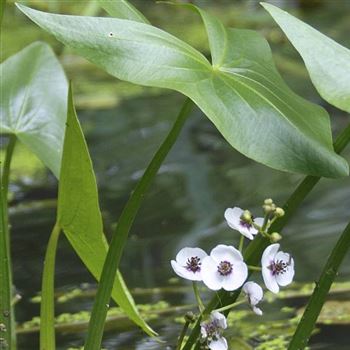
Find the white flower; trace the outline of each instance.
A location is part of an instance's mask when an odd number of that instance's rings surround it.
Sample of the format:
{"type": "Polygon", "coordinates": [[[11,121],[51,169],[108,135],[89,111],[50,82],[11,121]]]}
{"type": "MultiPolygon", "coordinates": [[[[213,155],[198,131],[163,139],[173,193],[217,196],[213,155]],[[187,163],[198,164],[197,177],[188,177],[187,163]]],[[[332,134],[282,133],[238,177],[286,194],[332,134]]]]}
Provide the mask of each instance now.
{"type": "Polygon", "coordinates": [[[194,281],[201,281],[202,279],[201,275],[203,259],[207,256],[206,252],[199,248],[189,248],[187,247],[180,250],[176,256],[176,261],[171,259],[171,264],[173,269],[177,275],[183,278],[194,281]]]}
{"type": "Polygon", "coordinates": [[[223,330],[227,328],[227,322],[225,316],[217,311],[213,311],[210,316],[209,320],[201,323],[201,341],[206,343],[210,350],[228,350],[227,340],[222,336],[223,330]]]}
{"type": "Polygon", "coordinates": [[[279,251],[280,244],[276,243],[271,245],[266,248],[262,256],[261,262],[262,268],[262,273],[265,285],[271,292],[275,293],[279,293],[279,286],[285,286],[291,283],[293,279],[294,275],[294,261],[290,254],[279,251]]]}
{"type": "MultiPolygon", "coordinates": [[[[253,240],[254,236],[258,233],[258,231],[252,224],[247,222],[242,219],[242,215],[244,212],[241,208],[237,207],[233,207],[235,208],[230,208],[226,209],[224,215],[227,222],[230,227],[238,231],[243,235],[251,240],[253,240]]],[[[264,219],[262,218],[255,218],[254,217],[253,222],[262,227],[264,219]]]]}
{"type": "Polygon", "coordinates": [[[263,297],[263,290],[257,283],[250,281],[244,284],[242,289],[248,298],[248,301],[251,306],[253,311],[258,315],[262,315],[263,313],[261,309],[256,306],[262,299],[263,297]]]}
{"type": "Polygon", "coordinates": [[[228,291],[232,291],[239,288],[243,284],[247,277],[248,271],[247,265],[244,263],[242,255],[239,251],[232,246],[223,245],[219,245],[211,251],[210,256],[205,257],[203,260],[201,273],[204,284],[209,288],[213,290],[218,290],[222,288],[228,291]]]}

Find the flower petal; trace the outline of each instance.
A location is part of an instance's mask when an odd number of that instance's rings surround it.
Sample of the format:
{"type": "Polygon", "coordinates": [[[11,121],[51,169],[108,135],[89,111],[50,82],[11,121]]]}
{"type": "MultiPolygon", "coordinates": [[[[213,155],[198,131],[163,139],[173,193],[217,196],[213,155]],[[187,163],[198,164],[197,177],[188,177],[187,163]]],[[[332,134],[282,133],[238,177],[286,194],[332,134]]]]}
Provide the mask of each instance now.
{"type": "Polygon", "coordinates": [[[179,264],[174,260],[171,260],[171,265],[175,273],[182,278],[194,281],[202,281],[201,273],[200,271],[196,272],[189,271],[184,267],[179,264]]]}
{"type": "Polygon", "coordinates": [[[254,218],[254,223],[261,227],[262,227],[264,222],[264,218],[260,217],[256,218],[254,218]]]}
{"type": "Polygon", "coordinates": [[[182,249],[181,249],[176,256],[176,262],[183,266],[186,266],[187,260],[191,258],[192,257],[196,257],[196,256],[202,260],[207,256],[207,253],[203,250],[199,248],[194,248],[186,247],[182,249]]]}
{"type": "Polygon", "coordinates": [[[248,274],[248,270],[247,265],[243,262],[238,263],[234,264],[232,273],[230,275],[224,276],[223,275],[224,278],[222,282],[222,288],[226,290],[227,291],[232,291],[237,289],[242,286],[245,281],[247,278],[248,274]]]}
{"type": "Polygon", "coordinates": [[[263,267],[262,270],[262,274],[263,278],[266,288],[270,290],[272,292],[277,294],[279,291],[279,286],[274,275],[273,275],[271,270],[266,267],[263,267]]]}
{"type": "Polygon", "coordinates": [[[225,329],[227,328],[227,321],[225,316],[219,312],[217,311],[212,311],[210,316],[212,321],[216,320],[217,321],[220,328],[225,329]]]}
{"type": "Polygon", "coordinates": [[[294,267],[294,262],[293,258],[291,258],[290,263],[291,264],[287,267],[285,272],[280,274],[276,276],[276,279],[277,283],[281,286],[285,286],[290,284],[293,280],[295,272],[294,267]]]}
{"type": "Polygon", "coordinates": [[[212,340],[208,345],[209,349],[212,350],[227,350],[228,348],[227,342],[225,338],[223,337],[221,337],[216,340],[212,340]]]}
{"type": "Polygon", "coordinates": [[[222,283],[225,276],[221,276],[218,271],[217,268],[217,262],[209,256],[208,256],[203,259],[201,271],[202,280],[205,285],[210,289],[214,290],[218,290],[222,288],[222,283]]]}
{"type": "Polygon", "coordinates": [[[217,245],[216,247],[211,250],[210,256],[215,260],[217,264],[221,262],[222,261],[227,261],[233,263],[239,263],[243,261],[243,257],[241,253],[235,248],[233,246],[221,245],[217,245]]]}
{"type": "Polygon", "coordinates": [[[252,309],[255,314],[261,316],[263,313],[261,309],[255,306],[254,305],[252,309]]]}
{"type": "Polygon", "coordinates": [[[238,207],[233,207],[235,208],[227,208],[225,211],[224,216],[226,220],[228,225],[232,228],[236,230],[238,230],[238,226],[240,221],[240,218],[243,212],[243,210],[242,209],[238,207]]]}
{"type": "Polygon", "coordinates": [[[257,234],[258,231],[254,228],[253,227],[249,228],[245,227],[240,224],[239,223],[238,231],[244,236],[251,240],[255,239],[254,238],[254,235],[257,234]]]}
{"type": "Polygon", "coordinates": [[[244,293],[248,296],[249,302],[252,306],[255,306],[256,305],[262,300],[263,296],[263,291],[261,287],[261,286],[254,282],[250,281],[245,283],[242,289],[243,289],[244,293]]]}
{"type": "Polygon", "coordinates": [[[271,245],[270,245],[265,249],[261,259],[261,263],[262,267],[268,267],[275,258],[275,256],[277,253],[280,246],[280,244],[276,243],[271,245]]]}

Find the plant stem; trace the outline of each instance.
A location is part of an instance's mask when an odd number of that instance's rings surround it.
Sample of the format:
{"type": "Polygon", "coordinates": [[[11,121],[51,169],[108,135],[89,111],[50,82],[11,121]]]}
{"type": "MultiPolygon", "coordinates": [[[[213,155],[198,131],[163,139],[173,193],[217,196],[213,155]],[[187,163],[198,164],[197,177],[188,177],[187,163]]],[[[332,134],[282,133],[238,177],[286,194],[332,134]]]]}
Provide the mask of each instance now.
{"type": "Polygon", "coordinates": [[[176,141],[184,124],[193,108],[194,104],[190,99],[186,99],[184,104],[171,130],[151,161],[124,208],[120,217],[116,228],[114,232],[103,268],[98,289],[89,324],[87,337],[84,350],[93,350],[100,349],[103,335],[104,325],[111,296],[114,281],[119,264],[129,232],[146,192],[154,179],[162,163],[176,141]]]}
{"type": "Polygon", "coordinates": [[[51,234],[45,256],[44,267],[42,282],[40,320],[40,350],[46,350],[48,349],[53,350],[55,349],[55,320],[54,289],[55,265],[56,252],[60,230],[58,223],[56,223],[51,234]]]}
{"type": "MultiPolygon", "coordinates": [[[[311,191],[319,181],[321,177],[310,176],[306,176],[289,198],[283,207],[285,211],[285,215],[274,223],[271,227],[271,232],[281,232],[282,229],[298,208],[305,198],[311,191]]],[[[259,235],[246,247],[244,254],[244,259],[248,265],[252,265],[257,264],[260,259],[262,252],[266,248],[270,241],[259,235]]],[[[209,313],[220,305],[227,305],[236,301],[240,294],[240,290],[238,290],[232,295],[221,291],[214,296],[206,307],[204,313],[209,313]]],[[[334,150],[338,153],[342,152],[350,141],[350,124],[344,129],[343,129],[334,142],[334,150]]],[[[201,317],[199,317],[182,350],[192,350],[194,344],[196,343],[194,348],[195,350],[199,349],[199,342],[197,342],[199,336],[201,317]]]]}
{"type": "Polygon", "coordinates": [[[202,313],[203,312],[205,308],[200,296],[199,289],[198,291],[198,286],[196,281],[194,281],[192,282],[194,294],[199,308],[200,313],[202,313]]]}
{"type": "Polygon", "coordinates": [[[181,332],[179,337],[178,342],[176,349],[177,350],[181,350],[182,345],[183,341],[184,338],[186,334],[189,327],[190,321],[186,320],[186,321],[181,332]]]}
{"type": "Polygon", "coordinates": [[[0,337],[4,339],[3,342],[13,350],[16,348],[16,340],[14,314],[12,300],[12,277],[11,258],[10,241],[8,215],[8,204],[7,199],[9,183],[10,167],[13,154],[16,142],[16,138],[14,135],[10,135],[9,142],[6,151],[6,155],[2,169],[0,192],[1,196],[0,201],[0,287],[0,321],[4,326],[6,330],[5,332],[1,332],[0,337]]]}
{"type": "Polygon", "coordinates": [[[305,348],[307,344],[320,312],[333,282],[337,274],[339,268],[344,258],[350,247],[350,223],[349,223],[338,240],[333,250],[324,267],[318,282],[309,301],[307,306],[294,334],[290,344],[289,345],[288,350],[300,350],[305,348]]]}
{"type": "Polygon", "coordinates": [[[246,300],[243,299],[239,301],[225,306],[217,309],[214,311],[220,312],[224,311],[229,310],[244,303],[246,303],[246,300]]]}
{"type": "Polygon", "coordinates": [[[248,265],[248,268],[253,271],[260,271],[263,269],[260,267],[256,266],[248,265]]]}
{"type": "Polygon", "coordinates": [[[242,235],[241,235],[239,243],[239,250],[242,254],[244,243],[244,238],[246,238],[242,235]]]}

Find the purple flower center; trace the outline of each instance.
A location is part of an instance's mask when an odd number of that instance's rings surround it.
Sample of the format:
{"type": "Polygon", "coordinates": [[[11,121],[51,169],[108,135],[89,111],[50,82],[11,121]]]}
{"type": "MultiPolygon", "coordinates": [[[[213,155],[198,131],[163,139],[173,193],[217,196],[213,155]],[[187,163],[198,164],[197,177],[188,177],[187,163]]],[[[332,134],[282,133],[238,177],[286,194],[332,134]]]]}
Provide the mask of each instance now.
{"type": "Polygon", "coordinates": [[[284,274],[286,271],[287,273],[287,269],[290,264],[289,262],[285,262],[282,260],[279,260],[275,261],[271,261],[270,265],[268,267],[271,271],[273,276],[284,274]]]}
{"type": "Polygon", "coordinates": [[[192,271],[194,273],[199,272],[201,269],[200,264],[201,266],[200,258],[196,256],[194,257],[188,258],[186,264],[185,268],[189,271],[192,271]]]}
{"type": "Polygon", "coordinates": [[[221,261],[217,267],[218,271],[222,276],[226,276],[232,273],[233,268],[233,264],[232,264],[228,261],[221,261]]]}
{"type": "Polygon", "coordinates": [[[249,230],[252,226],[253,225],[241,219],[240,221],[240,225],[243,227],[248,229],[249,230]]]}
{"type": "Polygon", "coordinates": [[[217,320],[212,320],[204,325],[205,330],[207,334],[207,338],[210,338],[215,339],[219,337],[220,333],[220,328],[219,324],[217,320]]]}

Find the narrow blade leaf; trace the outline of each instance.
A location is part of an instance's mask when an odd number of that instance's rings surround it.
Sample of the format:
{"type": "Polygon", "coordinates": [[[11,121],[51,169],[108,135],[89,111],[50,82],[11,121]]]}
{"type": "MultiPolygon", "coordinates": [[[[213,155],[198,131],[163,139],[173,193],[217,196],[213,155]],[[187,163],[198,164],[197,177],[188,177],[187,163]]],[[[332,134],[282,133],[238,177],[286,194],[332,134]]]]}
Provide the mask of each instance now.
{"type": "Polygon", "coordinates": [[[62,152],[67,101],[68,85],[62,67],[49,46],[41,42],[37,42],[30,45],[18,53],[4,61],[0,66],[1,76],[0,87],[1,93],[0,110],[1,132],[13,134],[22,142],[58,177],[62,152]]]}
{"type": "Polygon", "coordinates": [[[68,16],[49,14],[17,5],[26,15],[43,28],[53,34],[63,43],[72,47],[80,54],[120,79],[143,85],[167,88],[179,91],[192,99],[216,126],[229,143],[240,152],[253,159],[276,169],[328,177],[346,176],[349,170],[346,161],[335,153],[332,147],[332,139],[328,114],[320,107],[312,104],[294,94],[283,81],[274,66],[270,49],[265,39],[252,31],[232,29],[227,29],[216,19],[201,12],[208,32],[213,58],[212,66],[201,53],[177,38],[155,27],[142,23],[121,19],[68,16]]]}
{"type": "Polygon", "coordinates": [[[262,5],[270,14],[287,36],[302,57],[304,61],[313,83],[320,94],[327,102],[345,111],[350,112],[350,50],[342,46],[330,38],[293,16],[275,6],[263,2],[262,5]]]}
{"type": "MultiPolygon", "coordinates": [[[[102,220],[98,200],[98,195],[96,182],[90,157],[88,151],[86,143],[75,112],[71,92],[68,107],[67,122],[59,186],[58,207],[58,223],[64,232],[74,249],[95,278],[99,280],[107,253],[108,247],[103,231],[102,220]]],[[[112,297],[125,312],[131,320],[132,320],[150,335],[155,335],[154,331],[147,325],[138,312],[133,300],[122,278],[121,274],[117,271],[113,285],[112,297]]]]}

